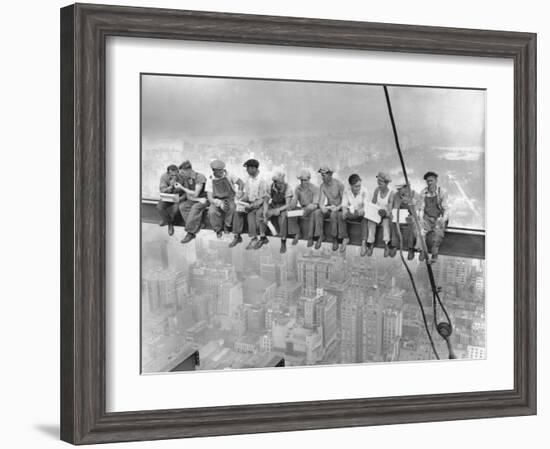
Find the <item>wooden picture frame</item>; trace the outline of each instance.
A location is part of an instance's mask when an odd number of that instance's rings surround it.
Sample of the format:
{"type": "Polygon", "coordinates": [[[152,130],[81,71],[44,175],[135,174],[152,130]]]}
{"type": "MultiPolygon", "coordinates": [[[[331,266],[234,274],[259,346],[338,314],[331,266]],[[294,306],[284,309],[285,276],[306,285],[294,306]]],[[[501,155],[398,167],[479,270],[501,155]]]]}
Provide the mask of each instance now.
{"type": "Polygon", "coordinates": [[[525,415],[536,414],[536,35],[531,33],[446,28],[174,10],[77,4],[61,9],[61,439],[74,444],[83,444],[374,425],[525,415]],[[514,283],[514,388],[510,390],[360,399],[318,401],[106,413],[105,327],[106,317],[106,247],[105,50],[107,36],[122,36],[254,44],[507,58],[513,59],[514,68],[514,283]]]}

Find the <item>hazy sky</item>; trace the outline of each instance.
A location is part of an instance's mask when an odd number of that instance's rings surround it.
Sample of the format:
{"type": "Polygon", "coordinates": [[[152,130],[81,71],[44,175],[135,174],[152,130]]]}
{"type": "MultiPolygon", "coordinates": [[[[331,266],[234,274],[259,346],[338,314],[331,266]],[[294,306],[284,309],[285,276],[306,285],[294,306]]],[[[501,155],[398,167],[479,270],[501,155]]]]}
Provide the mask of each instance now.
{"type": "MultiPolygon", "coordinates": [[[[142,79],[142,127],[144,142],[171,139],[215,139],[228,137],[261,138],[273,136],[325,134],[330,132],[387,130],[391,126],[382,87],[370,85],[234,79],[144,75],[142,79]]],[[[400,87],[389,87],[390,96],[399,133],[413,132],[433,134],[434,129],[455,140],[459,145],[481,145],[485,121],[485,92],[476,90],[400,87]]]]}

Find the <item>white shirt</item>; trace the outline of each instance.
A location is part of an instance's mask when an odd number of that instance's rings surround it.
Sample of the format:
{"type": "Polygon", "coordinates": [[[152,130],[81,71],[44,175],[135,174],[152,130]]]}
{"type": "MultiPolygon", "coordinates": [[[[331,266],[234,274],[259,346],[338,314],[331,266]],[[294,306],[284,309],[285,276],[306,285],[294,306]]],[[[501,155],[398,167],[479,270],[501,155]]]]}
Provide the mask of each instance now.
{"type": "Polygon", "coordinates": [[[359,209],[364,209],[365,205],[370,201],[368,189],[364,186],[361,186],[359,193],[355,196],[353,193],[350,186],[347,186],[344,191],[342,202],[342,206],[347,208],[353,213],[359,209]]]}
{"type": "Polygon", "coordinates": [[[259,176],[253,177],[249,176],[245,182],[244,189],[244,200],[251,202],[268,197],[269,197],[269,187],[266,181],[259,176]]]}

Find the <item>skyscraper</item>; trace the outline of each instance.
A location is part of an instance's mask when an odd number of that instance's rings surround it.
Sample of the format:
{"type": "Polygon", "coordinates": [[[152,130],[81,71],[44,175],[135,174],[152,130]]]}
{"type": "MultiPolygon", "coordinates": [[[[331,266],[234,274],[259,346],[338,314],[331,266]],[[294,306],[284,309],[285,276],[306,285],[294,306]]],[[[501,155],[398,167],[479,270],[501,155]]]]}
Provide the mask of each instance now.
{"type": "Polygon", "coordinates": [[[341,318],[341,363],[356,363],[362,361],[362,328],[363,302],[364,294],[362,290],[356,287],[351,287],[345,291],[342,303],[341,318]]]}

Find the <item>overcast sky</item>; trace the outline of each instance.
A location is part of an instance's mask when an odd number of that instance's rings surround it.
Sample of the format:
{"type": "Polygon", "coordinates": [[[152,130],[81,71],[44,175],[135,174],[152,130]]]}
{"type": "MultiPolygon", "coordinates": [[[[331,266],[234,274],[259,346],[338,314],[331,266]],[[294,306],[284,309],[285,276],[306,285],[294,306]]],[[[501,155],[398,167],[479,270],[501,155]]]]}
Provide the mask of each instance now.
{"type": "MultiPolygon", "coordinates": [[[[372,131],[389,129],[390,123],[382,86],[330,83],[279,81],[144,75],[142,79],[142,129],[144,142],[166,141],[170,139],[219,140],[229,137],[248,139],[290,135],[309,135],[348,131],[372,131]]],[[[485,122],[485,92],[477,90],[401,87],[390,87],[390,96],[398,129],[401,135],[411,132],[432,134],[436,130],[461,145],[481,145],[485,122]]],[[[439,144],[449,145],[448,141],[439,144]]]]}

